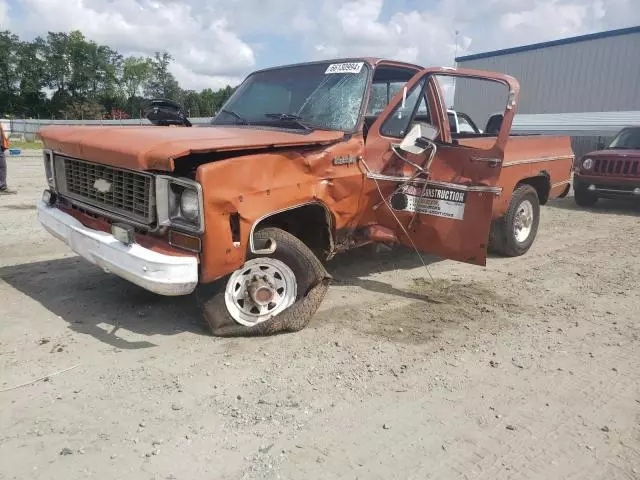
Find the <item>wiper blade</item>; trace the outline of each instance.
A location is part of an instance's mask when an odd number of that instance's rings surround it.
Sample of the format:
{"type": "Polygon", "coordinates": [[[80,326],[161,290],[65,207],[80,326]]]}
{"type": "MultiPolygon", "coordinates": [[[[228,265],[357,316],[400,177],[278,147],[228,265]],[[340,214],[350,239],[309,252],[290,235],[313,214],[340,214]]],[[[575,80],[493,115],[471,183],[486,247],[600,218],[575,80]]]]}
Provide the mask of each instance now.
{"type": "Polygon", "coordinates": [[[266,113],[265,116],[269,118],[275,118],[281,120],[300,120],[303,118],[300,116],[295,114],[285,113],[266,113]]]}
{"type": "Polygon", "coordinates": [[[220,109],[220,112],[229,114],[246,125],[249,125],[249,122],[243,117],[237,113],[235,111],[223,108],[224,109],[220,109]]]}
{"type": "Polygon", "coordinates": [[[303,120],[301,116],[295,114],[283,113],[266,113],[264,117],[273,118],[281,121],[292,122],[298,124],[306,130],[312,130],[312,126],[303,120]]]}

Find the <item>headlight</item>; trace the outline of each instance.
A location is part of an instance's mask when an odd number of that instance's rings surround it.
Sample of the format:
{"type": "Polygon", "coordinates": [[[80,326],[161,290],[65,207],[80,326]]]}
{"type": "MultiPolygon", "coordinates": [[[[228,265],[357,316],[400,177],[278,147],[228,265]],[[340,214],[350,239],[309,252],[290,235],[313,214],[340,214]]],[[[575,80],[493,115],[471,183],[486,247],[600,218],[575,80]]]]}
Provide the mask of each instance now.
{"type": "Polygon", "coordinates": [[[189,179],[159,175],[155,177],[156,195],[156,206],[159,225],[176,227],[180,230],[196,233],[204,233],[203,214],[203,198],[201,185],[189,179]]]}
{"type": "Polygon", "coordinates": [[[194,221],[198,220],[199,216],[199,199],[198,195],[196,191],[191,189],[184,189],[181,195],[180,200],[180,211],[183,217],[190,221],[194,221]]]}
{"type": "Polygon", "coordinates": [[[585,170],[589,170],[593,168],[594,163],[592,159],[591,158],[587,158],[582,161],[582,166],[585,170]]]}

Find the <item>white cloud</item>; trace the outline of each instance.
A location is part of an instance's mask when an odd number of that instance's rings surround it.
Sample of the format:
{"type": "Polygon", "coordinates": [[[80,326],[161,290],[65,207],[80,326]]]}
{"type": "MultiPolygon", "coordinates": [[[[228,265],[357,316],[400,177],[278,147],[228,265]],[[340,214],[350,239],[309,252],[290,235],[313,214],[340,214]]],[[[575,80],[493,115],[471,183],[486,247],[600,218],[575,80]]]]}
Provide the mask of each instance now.
{"type": "MultiPolygon", "coordinates": [[[[321,20],[326,27],[320,34],[320,40],[315,44],[316,56],[324,56],[328,53],[336,55],[365,55],[377,57],[387,57],[415,63],[443,65],[452,65],[455,51],[455,23],[438,10],[397,12],[387,21],[381,21],[383,6],[382,0],[352,0],[336,10],[325,9],[325,15],[321,20]]],[[[464,37],[460,39],[463,45],[468,42],[464,37]]]]}
{"type": "Polygon", "coordinates": [[[228,85],[234,86],[240,83],[244,77],[240,76],[223,76],[217,75],[213,76],[204,74],[200,74],[195,70],[190,69],[183,64],[174,62],[170,67],[170,70],[179,81],[182,88],[189,89],[200,90],[206,88],[217,89],[222,88],[228,85]]]}
{"type": "Polygon", "coordinates": [[[502,30],[518,36],[533,39],[551,31],[557,36],[563,36],[572,35],[583,31],[592,5],[564,4],[553,0],[534,3],[530,8],[519,12],[511,12],[501,15],[499,25],[502,30]]]}
{"type": "Polygon", "coordinates": [[[172,69],[184,88],[214,88],[236,82],[258,65],[274,64],[274,58],[285,62],[318,58],[362,55],[393,58],[426,65],[451,65],[456,51],[456,30],[459,30],[457,53],[461,55],[554,39],[585,33],[640,24],[638,0],[439,0],[433,3],[398,0],[21,0],[26,15],[19,23],[6,21],[11,15],[6,0],[0,0],[0,23],[22,34],[42,35],[49,31],[82,30],[89,39],[110,45],[123,53],[150,54],[159,50],[168,50],[176,60],[172,69]],[[287,52],[274,52],[268,41],[272,35],[292,44],[298,57],[287,60],[287,52]]]}
{"type": "Polygon", "coordinates": [[[7,1],[8,0],[0,0],[0,28],[4,29],[8,28],[9,24],[9,7],[7,1]]]}
{"type": "MultiPolygon", "coordinates": [[[[315,57],[338,55],[366,55],[390,57],[427,65],[450,65],[456,53],[460,55],[510,47],[633,25],[640,24],[640,10],[636,0],[441,0],[430,7],[410,10],[399,8],[397,12],[383,19],[383,0],[350,0],[340,8],[324,8],[316,18],[324,29],[312,32],[315,57]],[[459,31],[456,48],[456,31],[459,31]]],[[[323,4],[333,7],[335,2],[327,0],[323,4]]],[[[398,7],[403,2],[393,1],[398,7]]],[[[386,0],[387,6],[393,0],[386,0]]]]}
{"type": "Polygon", "coordinates": [[[125,54],[130,52],[143,53],[149,55],[156,51],[167,50],[174,58],[174,71],[184,73],[179,78],[185,88],[202,88],[222,85],[227,78],[240,76],[255,65],[254,51],[240,37],[229,29],[226,19],[212,6],[203,10],[195,8],[187,2],[139,0],[24,0],[24,7],[28,10],[27,25],[37,25],[40,34],[50,30],[56,31],[81,30],[87,38],[110,45],[125,54]]]}

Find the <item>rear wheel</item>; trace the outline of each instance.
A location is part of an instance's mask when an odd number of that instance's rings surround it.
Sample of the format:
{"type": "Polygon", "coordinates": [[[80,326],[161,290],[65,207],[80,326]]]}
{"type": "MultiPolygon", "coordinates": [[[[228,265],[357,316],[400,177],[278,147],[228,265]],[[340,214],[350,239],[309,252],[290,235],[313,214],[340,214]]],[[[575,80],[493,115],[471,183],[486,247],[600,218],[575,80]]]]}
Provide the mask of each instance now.
{"type": "Polygon", "coordinates": [[[574,194],[574,198],[577,205],[581,207],[590,207],[596,204],[598,197],[592,194],[588,191],[582,188],[576,188],[574,194]]]}
{"type": "Polygon", "coordinates": [[[490,237],[490,248],[495,252],[502,255],[512,257],[523,255],[527,252],[533,243],[537,234],[539,224],[540,208],[539,199],[536,191],[532,186],[524,184],[518,187],[513,193],[509,207],[505,215],[493,222],[490,237]]]}
{"type": "Polygon", "coordinates": [[[217,336],[239,336],[262,335],[299,331],[307,325],[326,294],[330,277],[318,259],[304,243],[294,236],[280,229],[274,228],[265,228],[255,232],[254,241],[258,248],[272,247],[273,252],[262,255],[251,255],[242,267],[219,281],[211,287],[205,287],[198,293],[204,316],[213,334],[217,336]]]}

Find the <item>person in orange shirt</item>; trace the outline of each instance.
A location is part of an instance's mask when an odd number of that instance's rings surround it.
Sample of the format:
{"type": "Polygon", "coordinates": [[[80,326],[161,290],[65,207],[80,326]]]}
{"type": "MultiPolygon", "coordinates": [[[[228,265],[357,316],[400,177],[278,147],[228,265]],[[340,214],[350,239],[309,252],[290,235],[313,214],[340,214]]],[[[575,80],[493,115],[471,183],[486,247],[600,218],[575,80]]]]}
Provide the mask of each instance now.
{"type": "Polygon", "coordinates": [[[5,152],[9,147],[9,142],[3,127],[0,122],[0,142],[1,140],[0,149],[0,195],[5,194],[15,194],[16,191],[9,189],[6,182],[7,172],[7,164],[5,156],[5,152]]]}

